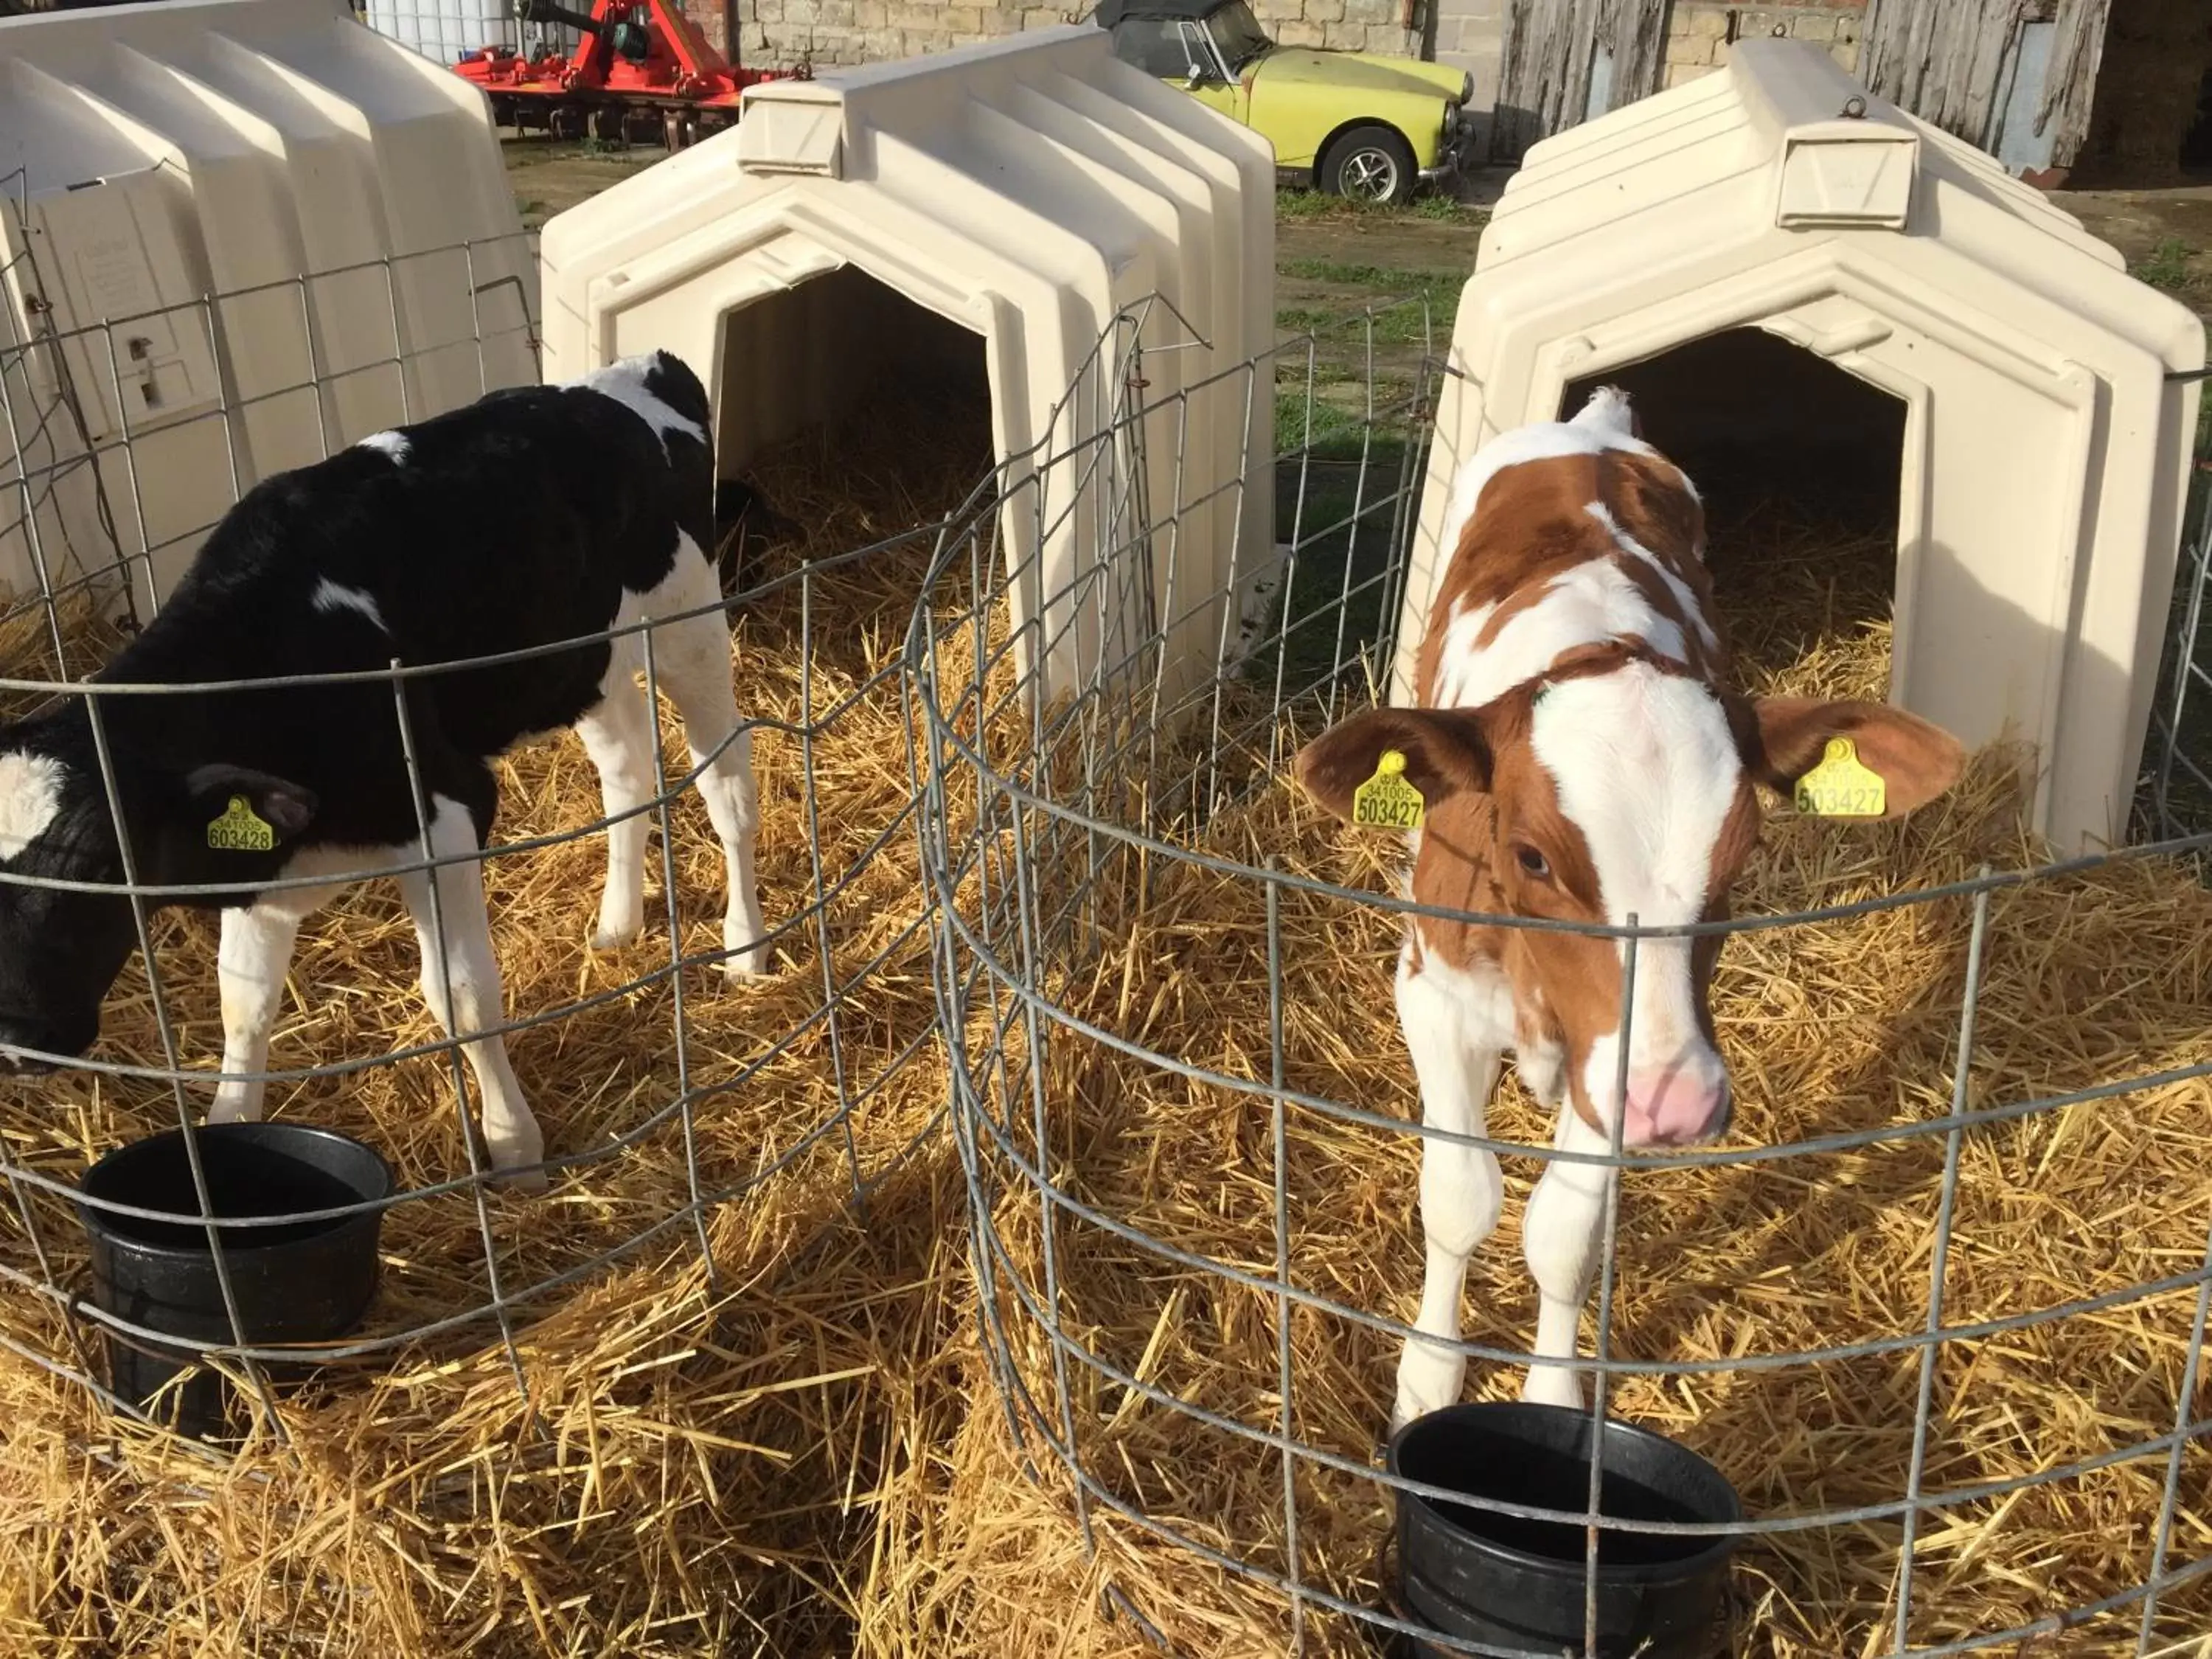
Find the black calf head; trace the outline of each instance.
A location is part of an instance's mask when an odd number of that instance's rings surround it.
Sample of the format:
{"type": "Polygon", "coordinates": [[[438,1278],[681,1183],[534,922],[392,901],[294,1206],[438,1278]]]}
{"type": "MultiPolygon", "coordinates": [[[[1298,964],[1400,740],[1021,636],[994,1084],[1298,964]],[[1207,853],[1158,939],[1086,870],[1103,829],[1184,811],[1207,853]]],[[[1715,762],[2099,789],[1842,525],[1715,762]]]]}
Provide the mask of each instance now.
{"type": "MultiPolygon", "coordinates": [[[[80,744],[24,742],[19,733],[0,733],[0,1053],[17,1066],[42,1067],[39,1055],[66,1058],[85,1053],[98,1035],[101,1002],[137,942],[137,926],[128,896],[51,884],[123,884],[125,872],[97,762],[86,763],[80,744]]],[[[205,765],[178,774],[158,765],[131,765],[118,754],[116,772],[140,884],[174,885],[266,880],[274,875],[315,812],[313,795],[268,774],[228,765],[205,765]]],[[[192,900],[147,899],[149,911],[167,902],[237,903],[243,896],[192,900]]]]}

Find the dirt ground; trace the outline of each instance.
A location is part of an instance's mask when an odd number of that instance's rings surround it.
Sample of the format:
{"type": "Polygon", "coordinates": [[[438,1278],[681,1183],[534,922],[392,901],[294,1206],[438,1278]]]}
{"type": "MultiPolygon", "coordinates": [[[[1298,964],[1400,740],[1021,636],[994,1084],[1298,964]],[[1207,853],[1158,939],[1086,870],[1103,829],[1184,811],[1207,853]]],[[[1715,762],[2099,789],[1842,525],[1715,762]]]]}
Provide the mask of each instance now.
{"type": "Polygon", "coordinates": [[[555,215],[581,202],[663,158],[665,152],[655,148],[610,148],[592,141],[557,143],[540,134],[520,135],[502,131],[501,144],[510,180],[526,228],[534,230],[555,215]]]}
{"type": "Polygon", "coordinates": [[[2052,194],[2052,201],[2082,221],[2087,228],[2118,249],[2140,276],[2172,292],[2212,320],[2212,185],[2201,185],[2159,191],[2061,191],[2052,194]]]}

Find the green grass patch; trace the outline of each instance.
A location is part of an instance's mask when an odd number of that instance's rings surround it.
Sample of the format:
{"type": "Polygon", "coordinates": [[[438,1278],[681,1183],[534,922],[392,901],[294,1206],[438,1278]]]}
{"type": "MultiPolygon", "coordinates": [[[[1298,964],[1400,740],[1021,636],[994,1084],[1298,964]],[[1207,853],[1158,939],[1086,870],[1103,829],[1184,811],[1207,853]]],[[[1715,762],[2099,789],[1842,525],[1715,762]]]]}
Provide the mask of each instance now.
{"type": "Polygon", "coordinates": [[[1285,695],[1294,698],[1335,683],[1346,665],[1364,654],[1375,660],[1394,618],[1385,617],[1397,528],[1407,517],[1406,495],[1419,488],[1419,448],[1407,431],[1380,423],[1370,428],[1358,417],[1316,401],[1310,447],[1304,447],[1305,403],[1302,393],[1278,392],[1278,433],[1290,434],[1276,468],[1276,533],[1283,542],[1297,541],[1287,594],[1276,594],[1251,672],[1272,681],[1279,669],[1285,695]]]}
{"type": "Polygon", "coordinates": [[[1310,302],[1280,308],[1276,316],[1279,333],[1310,332],[1328,337],[1332,353],[1359,349],[1370,326],[1376,344],[1424,344],[1448,335],[1466,275],[1462,272],[1389,268],[1313,258],[1292,258],[1279,263],[1279,276],[1363,291],[1372,311],[1371,319],[1361,319],[1357,301],[1330,307],[1310,302]]]}
{"type": "Polygon", "coordinates": [[[2147,257],[2133,264],[2130,273],[2146,284],[2177,294],[2189,292],[2199,284],[2190,266],[2194,251],[2185,240],[2177,237],[2169,237],[2159,243],[2147,257]]]}
{"type": "Polygon", "coordinates": [[[1277,221],[1314,221],[1347,216],[1346,211],[1356,205],[1314,190],[1283,190],[1277,192],[1277,221]]]}
{"type": "Polygon", "coordinates": [[[1278,310],[1278,332],[1285,335],[1312,333],[1326,349],[1326,355],[1335,357],[1360,353],[1371,323],[1373,341],[1379,345],[1426,345],[1432,343],[1441,347],[1449,335],[1453,314],[1451,302],[1431,299],[1426,307],[1410,301],[1382,301],[1368,319],[1357,311],[1294,307],[1278,310]]]}
{"type": "Polygon", "coordinates": [[[1366,423],[1363,411],[1346,409],[1331,401],[1319,388],[1310,398],[1304,389],[1303,365],[1296,366],[1297,384],[1279,386],[1275,399],[1275,451],[1279,457],[1309,452],[1334,459],[1357,460],[1360,455],[1366,423]]]}
{"type": "Polygon", "coordinates": [[[1455,289],[1466,280],[1466,272],[1358,264],[1313,258],[1292,258],[1278,262],[1278,275],[1302,280],[1365,288],[1395,295],[1417,294],[1446,287],[1455,289]]]}
{"type": "Polygon", "coordinates": [[[1424,193],[1409,204],[1370,204],[1331,195],[1315,190],[1285,190],[1278,191],[1277,214],[1278,222],[1383,221],[1416,219],[1480,226],[1490,214],[1486,208],[1464,206],[1447,194],[1433,191],[1424,193]]]}

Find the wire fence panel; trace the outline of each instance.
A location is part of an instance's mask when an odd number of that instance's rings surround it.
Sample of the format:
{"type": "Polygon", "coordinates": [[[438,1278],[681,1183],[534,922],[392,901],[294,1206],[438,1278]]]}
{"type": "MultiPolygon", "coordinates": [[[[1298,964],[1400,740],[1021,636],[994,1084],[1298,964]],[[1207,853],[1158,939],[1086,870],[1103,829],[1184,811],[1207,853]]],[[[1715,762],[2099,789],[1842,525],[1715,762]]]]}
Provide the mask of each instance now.
{"type": "MultiPolygon", "coordinates": [[[[2157,695],[2154,703],[2143,785],[2138,793],[2138,822],[2150,836],[2170,837],[2212,828],[2212,414],[2200,420],[2200,442],[2177,570],[2175,599],[2157,695]]],[[[2209,378],[2202,373],[2188,378],[2203,381],[2209,378]]]]}
{"type": "MultiPolygon", "coordinates": [[[[313,1350],[327,1376],[503,1346],[524,1384],[523,1328],[611,1265],[689,1253],[715,1293],[708,1218],[803,1170],[831,1169],[842,1202],[859,1205],[943,1123],[942,1074],[900,644],[936,534],[924,501],[916,529],[777,553],[714,604],[504,656],[236,683],[126,686],[89,678],[154,617],[210,530],[256,480],[537,375],[532,250],[461,246],[208,297],[167,313],[56,328],[42,308],[31,238],[9,240],[11,334],[0,339],[0,558],[15,596],[0,619],[0,706],[8,716],[82,702],[100,747],[160,700],[301,696],[355,685],[382,700],[407,763],[421,844],[274,884],[344,896],[305,928],[288,978],[298,1006],[279,1030],[264,1073],[222,1075],[215,907],[249,888],[158,885],[132,868],[100,890],[129,898],[138,949],[107,999],[100,1044],[39,1084],[40,1109],[1,1136],[0,1346],[80,1382],[130,1418],[149,1413],[106,1389],[106,1340],[197,1355],[242,1382],[264,1430],[283,1432],[264,1369],[301,1358],[291,1343],[251,1340],[230,1285],[257,1231],[381,1212],[383,1283],[368,1326],[313,1350]],[[210,1225],[228,1332],[198,1340],[92,1303],[82,1212],[161,1213],[79,1194],[76,1175],[106,1150],[169,1127],[184,1132],[202,1218],[210,1213],[199,1129],[217,1086],[264,1085],[270,1113],[345,1131],[382,1152],[398,1176],[390,1197],[210,1225]],[[526,749],[500,763],[499,838],[481,851],[439,846],[411,710],[451,678],[610,641],[635,648],[653,716],[653,774],[645,799],[622,814],[659,829],[642,936],[603,951],[588,945],[611,810],[573,744],[526,749]],[[719,926],[724,854],[693,794],[700,775],[746,739],[762,785],[760,867],[769,972],[732,981],[719,926]],[[571,1200],[514,1197],[495,1183],[474,1121],[483,1098],[468,1052],[484,1036],[503,1036],[552,1144],[542,1167],[571,1200]],[[698,750],[660,718],[667,642],[696,616],[726,614],[736,643],[738,731],[698,750]],[[449,1034],[424,1005],[453,1006],[458,950],[451,905],[480,880],[489,904],[507,1010],[449,1034]],[[149,421],[132,404],[137,341],[198,332],[209,357],[250,371],[149,421]],[[380,316],[383,350],[340,362],[330,340],[359,341],[380,316]],[[423,899],[412,922],[387,879],[423,899]]],[[[971,491],[984,448],[960,447],[941,512],[971,491]]],[[[105,771],[112,822],[125,822],[115,772],[105,771]]],[[[54,884],[2,872],[17,891],[54,884]]]]}
{"type": "MultiPolygon", "coordinates": [[[[1557,1149],[1547,1115],[1511,1080],[1472,1135],[1424,1126],[1388,988],[1407,919],[1397,841],[1342,827],[1300,799],[1289,760],[1334,720],[1381,697],[1427,439],[1426,319],[1385,312],[1284,348],[1258,369],[1277,406],[1276,566],[1230,579],[1243,633],[1218,675],[1178,700],[1157,695],[1166,634],[1201,594],[1153,595],[1149,634],[1112,641],[1075,696],[1047,703],[994,643],[1010,585],[982,520],[948,538],[908,646],[929,771],[927,808],[954,1126],[969,1188],[981,1334],[1020,1455],[1066,1493],[1085,1542],[1111,1552],[1111,1601],[1149,1642],[1198,1652],[1224,1621],[1294,1651],[1351,1653],[1410,1624],[1377,1551],[1401,1493],[1571,1529],[1571,1573],[1646,1538],[1735,1534],[1741,1623],[1757,1653],[2194,1653],[2212,1621],[2212,1425],[2200,1386],[2212,1224],[2199,1148],[2212,1075],[2212,911],[2198,866],[2212,828],[2182,786],[2202,776],[2203,614],[2212,526],[2200,500],[2177,590],[2174,637],[2140,809],[2144,846],[2059,863],[2019,831],[2020,757],[1993,751],[1941,803],[1896,824],[1846,828],[1776,815],[1730,921],[1687,930],[1727,936],[1714,1009],[1740,1103],[1725,1143],[1680,1154],[1557,1149]],[[1719,1464],[1745,1499],[1740,1524],[1624,1519],[1582,1491],[1535,1504],[1440,1492],[1383,1472],[1377,1456],[1420,1279],[1416,1174],[1424,1140],[1476,1146],[1505,1163],[1508,1218],[1555,1164],[1608,1170],[1601,1266],[1578,1351],[1599,1384],[1592,1407],[1661,1428],[1719,1464]]],[[[1731,633],[1783,643],[1744,662],[1753,690],[1848,696],[1887,679],[1886,630],[1837,616],[1849,548],[1814,544],[1812,611],[1778,621],[1760,571],[1787,553],[1767,504],[1715,529],[1713,560],[1731,633]]],[[[1462,1342],[1477,1397],[1511,1397],[1530,1363],[1535,1305],[1510,1221],[1474,1255],[1462,1342]]],[[[1080,609],[1176,529],[1172,520],[1116,523],[1093,539],[1069,597],[1080,609]]],[[[1160,466],[1131,410],[1120,465],[1160,466]]],[[[1433,1651],[1534,1652],[1422,1632],[1433,1651]]],[[[1622,954],[1684,933],[1629,925],[1622,954]]]]}
{"type": "Polygon", "coordinates": [[[112,317],[72,318],[60,311],[54,274],[42,270],[19,174],[0,186],[0,585],[15,596],[51,596],[58,621],[81,622],[70,606],[106,605],[118,588],[130,617],[149,618],[222,514],[257,480],[311,462],[378,432],[538,378],[533,246],[525,234],[376,258],[112,317]]]}
{"type": "MultiPolygon", "coordinates": [[[[363,878],[303,933],[266,1073],[225,1079],[212,890],[122,878],[136,952],[109,997],[100,1045],[66,1063],[0,1139],[0,1346],[141,1416],[106,1389],[106,1339],[186,1349],[233,1375],[269,1432],[283,1433],[295,1344],[250,1338],[234,1292],[240,1225],[216,1224],[195,1150],[196,1200],[223,1279],[224,1333],[187,1341],[91,1303],[78,1174],[102,1152],[165,1127],[195,1135],[218,1088],[265,1084],[269,1107],[370,1142],[397,1173],[388,1198],[252,1219],[265,1228],[380,1212],[384,1283],[368,1325],[312,1355],[401,1389],[485,1352],[503,1355],[523,1423],[562,1409],[536,1322],[625,1262],[659,1261],[684,1296],[653,1319],[702,1319],[730,1259],[717,1229],[773,1227],[747,1255],[800,1277],[811,1243],[872,1213],[922,1149],[951,1149],[965,1196],[977,1327],[1008,1443],[1066,1493],[1081,1537],[1116,1554],[1109,1601],[1152,1639],[1190,1645],[1193,1610],[1260,1621],[1272,1642],[1321,1653],[1409,1626],[1377,1559],[1395,1493],[1376,1456],[1419,1275],[1414,1203],[1423,1141],[1457,1139],[1505,1160],[1509,1215],[1553,1164],[1605,1170],[1605,1257],[1581,1350],[1602,1409],[1656,1425],[1711,1456],[1745,1497],[1737,1589],[1776,1652],[1960,1653],[2080,1637],[2082,1652],[2179,1653],[2212,1624],[2203,1353],[2212,1249],[2201,1147],[2212,1053],[2203,640],[2212,513],[2193,519],[2140,809],[2143,847],[2054,864],[2017,830],[2018,773],[1993,755],[1938,807],[1900,824],[1844,831],[1778,818],[1728,933],[1716,1015],[1744,1100],[1729,1143],[1679,1155],[1559,1151],[1534,1102],[1509,1081],[1474,1135],[1423,1127],[1387,987],[1405,917],[1395,845],[1331,825],[1288,785],[1291,757],[1384,684],[1425,453],[1435,331],[1422,307],[1387,309],[1150,402],[1146,357],[1192,344],[1164,305],[1115,319],[1078,385],[1097,441],[984,473],[957,445],[890,536],[836,515],[719,602],[592,637],[635,640],[659,738],[645,799],[611,813],[573,744],[502,760],[499,834],[488,848],[441,845],[412,726],[417,692],[453,675],[558,650],[220,685],[132,686],[88,678],[154,615],[209,529],[257,479],[536,374],[526,257],[456,248],[204,299],[159,318],[57,321],[24,301],[43,286],[18,224],[0,314],[0,555],[18,598],[0,620],[5,713],[71,698],[90,716],[112,820],[125,820],[109,739],[155,698],[295,696],[350,684],[389,702],[422,837],[368,867],[299,875],[301,888],[363,878]],[[741,733],[753,743],[771,972],[733,984],[712,902],[724,865],[691,787],[741,733]],[[713,612],[732,624],[740,732],[700,753],[659,720],[672,628],[713,612]],[[549,1135],[550,1200],[507,1193],[486,1168],[471,1044],[495,1030],[549,1135]],[[625,815],[659,827],[643,934],[632,945],[589,945],[602,834],[625,815]],[[1274,462],[1195,478],[1175,441],[1193,398],[1268,402],[1274,462]],[[482,880],[506,1008],[449,1033],[425,1005],[453,1003],[454,903],[482,880]],[[1077,525],[1085,557],[1053,592],[1000,536],[1022,514],[1037,547],[1077,525]],[[1263,508],[1284,538],[1260,568],[1202,569],[1263,508]],[[173,398],[163,362],[240,362],[246,334],[282,345],[173,398]]],[[[1482,1394],[1517,1388],[1535,1315],[1510,1222],[1475,1255],[1463,1349],[1482,1394]]],[[[1620,1532],[1583,1495],[1502,1512],[1572,1528],[1578,1553],[1620,1532]]],[[[1750,664],[1760,690],[1802,688],[1794,649],[1750,664]]],[[[1626,961],[1674,933],[1625,928],[1626,961]]]]}

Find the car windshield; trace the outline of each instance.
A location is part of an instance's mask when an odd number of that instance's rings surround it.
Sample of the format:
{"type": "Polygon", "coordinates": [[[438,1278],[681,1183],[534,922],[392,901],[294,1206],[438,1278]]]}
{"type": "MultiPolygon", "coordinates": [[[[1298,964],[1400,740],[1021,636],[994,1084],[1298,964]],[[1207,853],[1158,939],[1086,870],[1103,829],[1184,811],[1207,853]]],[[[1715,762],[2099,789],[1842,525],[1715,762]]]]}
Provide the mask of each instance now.
{"type": "Polygon", "coordinates": [[[1232,73],[1274,48],[1273,44],[1244,0],[1236,0],[1209,13],[1206,23],[1232,73]]]}

